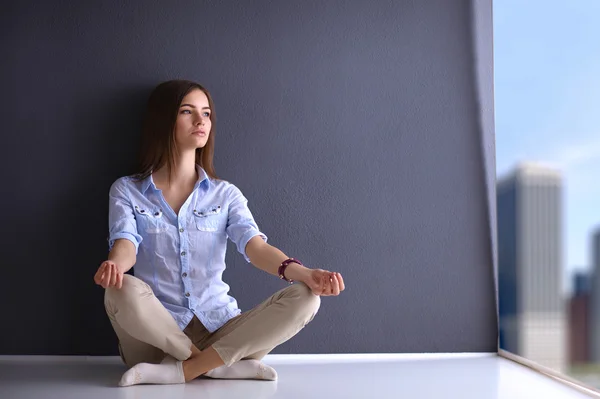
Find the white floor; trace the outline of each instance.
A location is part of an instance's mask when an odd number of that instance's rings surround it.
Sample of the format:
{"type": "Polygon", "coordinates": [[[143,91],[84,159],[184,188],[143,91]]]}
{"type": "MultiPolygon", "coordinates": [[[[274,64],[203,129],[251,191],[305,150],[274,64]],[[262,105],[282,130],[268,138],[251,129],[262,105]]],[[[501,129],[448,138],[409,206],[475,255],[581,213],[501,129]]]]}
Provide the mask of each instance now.
{"type": "Polygon", "coordinates": [[[277,369],[280,379],[276,382],[241,380],[217,380],[202,378],[187,384],[175,385],[148,385],[120,388],[115,385],[126,368],[116,357],[30,357],[0,356],[0,399],[38,398],[51,399],[83,398],[87,399],[180,398],[208,399],[227,398],[284,398],[288,399],[303,398],[402,398],[521,399],[542,398],[546,399],[587,398],[592,397],[495,354],[385,355],[269,355],[263,361],[277,369]]]}

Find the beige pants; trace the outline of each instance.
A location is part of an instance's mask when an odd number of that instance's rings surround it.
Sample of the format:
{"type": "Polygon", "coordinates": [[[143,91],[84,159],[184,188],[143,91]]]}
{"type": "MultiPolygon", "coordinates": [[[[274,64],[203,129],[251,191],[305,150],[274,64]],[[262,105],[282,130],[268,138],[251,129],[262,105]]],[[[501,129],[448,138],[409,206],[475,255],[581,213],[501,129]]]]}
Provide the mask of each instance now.
{"type": "Polygon", "coordinates": [[[124,363],[130,367],[142,362],[151,363],[158,363],[168,354],[180,360],[186,360],[191,354],[192,343],[200,350],[213,346],[227,367],[242,359],[261,359],[272,350],[295,335],[315,317],[320,305],[320,297],[313,294],[304,283],[296,283],[279,291],[253,309],[241,314],[230,320],[217,331],[210,333],[195,316],[182,332],[174,319],[155,296],[150,286],[134,276],[124,275],[122,289],[108,288],[105,293],[105,308],[119,341],[119,350],[124,363]]]}

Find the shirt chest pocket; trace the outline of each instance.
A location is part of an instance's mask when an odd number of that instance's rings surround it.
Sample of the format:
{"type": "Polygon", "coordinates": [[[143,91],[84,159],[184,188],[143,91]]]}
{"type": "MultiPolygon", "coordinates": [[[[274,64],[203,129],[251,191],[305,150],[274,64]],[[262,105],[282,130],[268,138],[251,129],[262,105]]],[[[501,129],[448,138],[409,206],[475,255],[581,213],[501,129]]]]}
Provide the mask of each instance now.
{"type": "Polygon", "coordinates": [[[138,231],[145,232],[151,234],[157,234],[165,232],[167,229],[167,225],[163,218],[163,214],[162,209],[156,209],[143,207],[139,206],[135,206],[134,209],[137,222],[138,231]]]}
{"type": "Polygon", "coordinates": [[[193,214],[194,224],[197,230],[208,232],[221,232],[225,231],[227,219],[227,214],[223,210],[222,206],[218,205],[213,205],[215,206],[194,209],[193,214]]]}

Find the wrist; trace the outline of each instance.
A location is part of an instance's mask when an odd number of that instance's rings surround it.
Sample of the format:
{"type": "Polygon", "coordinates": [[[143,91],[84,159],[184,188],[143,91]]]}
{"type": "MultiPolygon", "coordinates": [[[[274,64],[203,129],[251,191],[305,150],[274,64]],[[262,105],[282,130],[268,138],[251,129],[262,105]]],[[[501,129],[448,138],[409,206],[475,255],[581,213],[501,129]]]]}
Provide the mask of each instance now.
{"type": "Polygon", "coordinates": [[[310,274],[311,269],[297,263],[291,262],[286,268],[284,274],[286,278],[290,279],[295,281],[304,282],[308,281],[310,274]]]}
{"type": "Polygon", "coordinates": [[[130,266],[130,262],[125,261],[127,260],[120,259],[117,257],[112,258],[111,260],[110,256],[108,260],[114,263],[117,267],[118,271],[124,274],[128,271],[130,270],[133,265],[130,266]]]}

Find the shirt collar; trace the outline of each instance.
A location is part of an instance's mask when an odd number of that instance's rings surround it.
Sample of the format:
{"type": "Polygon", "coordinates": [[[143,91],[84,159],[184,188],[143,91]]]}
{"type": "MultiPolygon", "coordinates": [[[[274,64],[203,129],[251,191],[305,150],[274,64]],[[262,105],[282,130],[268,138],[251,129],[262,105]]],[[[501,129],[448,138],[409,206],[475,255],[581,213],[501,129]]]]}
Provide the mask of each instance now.
{"type": "MultiPolygon", "coordinates": [[[[210,187],[212,183],[210,179],[204,169],[200,165],[196,164],[196,169],[199,177],[197,182],[194,188],[195,189],[206,180],[207,187],[210,187]]],[[[141,189],[142,195],[152,186],[156,190],[158,190],[154,182],[152,176],[152,172],[142,183],[141,189]]]]}

